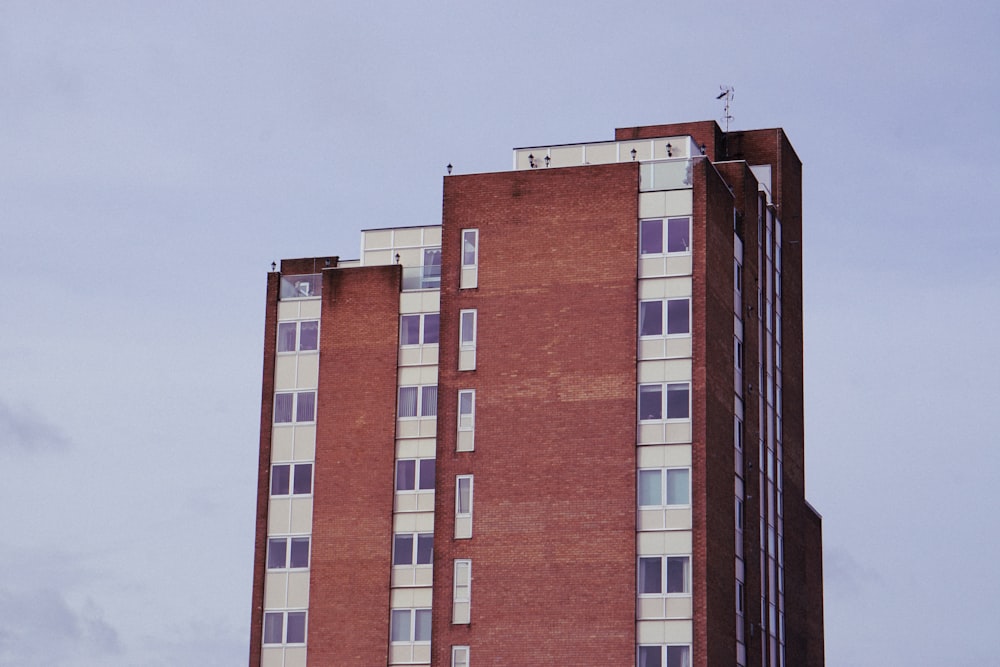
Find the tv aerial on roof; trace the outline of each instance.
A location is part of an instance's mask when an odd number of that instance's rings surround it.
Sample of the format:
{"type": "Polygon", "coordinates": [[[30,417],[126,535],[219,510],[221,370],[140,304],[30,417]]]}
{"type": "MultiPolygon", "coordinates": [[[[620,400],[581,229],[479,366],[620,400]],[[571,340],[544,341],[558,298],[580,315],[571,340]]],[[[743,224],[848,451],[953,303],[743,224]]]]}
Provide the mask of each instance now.
{"type": "Polygon", "coordinates": [[[727,85],[720,85],[721,92],[717,95],[716,99],[719,100],[725,99],[724,108],[724,114],[721,119],[727,133],[729,132],[729,127],[730,123],[733,119],[731,112],[731,104],[734,97],[734,87],[727,85]]]}

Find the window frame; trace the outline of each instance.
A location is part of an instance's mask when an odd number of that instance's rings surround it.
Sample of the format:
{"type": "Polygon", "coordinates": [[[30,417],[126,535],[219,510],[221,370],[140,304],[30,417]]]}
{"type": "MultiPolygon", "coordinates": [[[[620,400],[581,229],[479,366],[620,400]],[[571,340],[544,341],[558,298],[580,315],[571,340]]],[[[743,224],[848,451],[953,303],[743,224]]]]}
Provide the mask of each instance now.
{"type": "Polygon", "coordinates": [[[435,417],[436,419],[438,413],[437,396],[438,385],[433,385],[402,385],[397,388],[397,411],[396,418],[399,420],[408,420],[435,417]],[[402,397],[403,391],[410,389],[417,389],[416,396],[415,415],[401,415],[403,402],[402,397]],[[425,413],[427,395],[430,389],[433,389],[434,397],[434,409],[433,413],[425,413]]]}
{"type": "Polygon", "coordinates": [[[455,494],[455,514],[456,518],[472,517],[474,508],[474,477],[472,474],[456,475],[455,494]],[[468,482],[468,507],[466,511],[462,511],[461,484],[467,480],[468,482]]]}
{"type": "Polygon", "coordinates": [[[466,228],[462,229],[461,242],[462,251],[461,258],[461,268],[466,269],[478,268],[479,240],[479,229],[466,228]],[[473,238],[473,260],[471,264],[466,261],[466,235],[471,234],[473,238]]]}
{"type": "Polygon", "coordinates": [[[643,218],[639,220],[639,252],[641,257],[655,257],[689,255],[692,251],[692,216],[666,216],[655,218],[643,218]],[[685,250],[670,250],[671,236],[670,232],[671,222],[687,220],[687,242],[685,250]],[[659,252],[644,252],[645,241],[644,236],[647,223],[659,222],[659,252]]]}
{"type": "Polygon", "coordinates": [[[681,422],[690,421],[692,408],[691,381],[673,382],[643,383],[638,385],[637,394],[637,412],[639,421],[648,423],[655,422],[681,422]],[[649,417],[643,417],[642,404],[642,397],[644,393],[653,393],[649,391],[644,391],[644,388],[655,388],[660,387],[659,416],[649,417]],[[682,416],[671,415],[670,408],[671,404],[668,398],[670,391],[680,391],[679,387],[684,387],[687,395],[686,408],[686,413],[682,416]]]}
{"type": "Polygon", "coordinates": [[[393,534],[392,563],[392,567],[432,567],[433,563],[433,532],[397,532],[393,534]],[[396,563],[398,551],[397,538],[411,537],[410,550],[410,563],[396,563]],[[421,538],[426,538],[429,537],[431,542],[428,562],[420,562],[420,546],[421,538]]]}
{"type": "Polygon", "coordinates": [[[452,650],[451,667],[470,667],[470,647],[466,645],[462,646],[452,646],[452,650]]]}
{"type": "Polygon", "coordinates": [[[406,313],[400,315],[400,324],[399,343],[401,348],[411,348],[423,345],[438,345],[440,337],[440,313],[406,313]],[[403,343],[403,323],[406,318],[417,318],[417,343],[403,343]],[[438,339],[431,342],[426,341],[427,333],[427,318],[432,316],[438,318],[438,339]]]}
{"type": "Polygon", "coordinates": [[[269,496],[274,497],[282,497],[309,496],[313,494],[315,467],[312,462],[280,462],[271,465],[269,491],[269,496]],[[288,468],[288,474],[287,481],[288,489],[287,493],[275,493],[275,470],[279,468],[288,468]],[[308,468],[308,481],[309,490],[302,492],[296,492],[297,485],[296,482],[300,479],[298,470],[308,468]]]}
{"type": "Polygon", "coordinates": [[[658,649],[660,667],[689,667],[691,664],[691,648],[690,644],[640,644],[637,646],[636,663],[636,667],[648,667],[648,664],[642,659],[643,649],[658,649]],[[679,658],[681,662],[670,663],[670,648],[683,649],[684,655],[679,658]]]}
{"type": "Polygon", "coordinates": [[[471,350],[476,348],[477,338],[477,319],[478,321],[477,309],[460,309],[459,334],[460,349],[467,350],[471,350]],[[465,320],[467,316],[471,318],[471,339],[465,338],[465,320]]]}
{"type": "Polygon", "coordinates": [[[654,299],[644,299],[639,301],[639,319],[637,327],[641,339],[651,339],[685,337],[691,336],[691,296],[654,299]],[[670,308],[670,303],[670,302],[687,301],[687,327],[685,332],[670,332],[671,318],[669,314],[670,308]],[[643,304],[660,303],[659,333],[642,334],[644,321],[643,312],[643,304]]]}
{"type": "Polygon", "coordinates": [[[307,424],[316,422],[317,405],[317,390],[311,389],[312,390],[292,391],[283,391],[275,392],[273,404],[272,421],[274,425],[299,424],[307,424]],[[308,394],[311,394],[313,403],[312,410],[312,415],[310,419],[299,419],[300,403],[299,396],[308,394]],[[290,419],[281,419],[279,422],[279,407],[278,409],[279,397],[292,396],[292,401],[290,409],[290,419]]]}
{"type": "Polygon", "coordinates": [[[462,389],[458,390],[457,417],[457,427],[458,431],[475,431],[476,393],[475,389],[462,389]],[[467,413],[463,412],[463,396],[469,396],[470,409],[467,413]]]}
{"type": "Polygon", "coordinates": [[[640,598],[687,597],[691,597],[692,593],[691,559],[691,555],[680,555],[669,554],[665,555],[648,555],[638,556],[637,569],[637,590],[640,598]],[[643,561],[658,561],[657,568],[657,573],[660,591],[644,591],[643,586],[645,571],[643,567],[643,561]],[[682,568],[683,579],[681,583],[682,591],[671,591],[671,560],[675,563],[683,563],[682,568]]]}
{"type": "MultiPolygon", "coordinates": [[[[416,639],[417,627],[417,622],[418,614],[426,614],[430,619],[431,608],[392,608],[390,611],[390,643],[395,645],[410,644],[430,644],[431,637],[416,639]],[[394,636],[396,614],[406,612],[408,616],[408,639],[395,639],[394,636]]],[[[428,623],[429,634],[432,634],[432,625],[428,623]]]]}
{"type": "Polygon", "coordinates": [[[267,552],[265,562],[267,571],[295,571],[308,570],[311,562],[311,537],[308,535],[284,535],[282,536],[268,536],[267,541],[267,552]],[[306,565],[292,566],[292,549],[293,541],[304,541],[306,542],[306,565]],[[274,546],[274,543],[282,542],[283,558],[283,564],[279,566],[272,566],[271,561],[274,546]]]}
{"type": "Polygon", "coordinates": [[[293,609],[289,610],[268,610],[264,612],[264,616],[262,622],[262,645],[267,646],[303,646],[307,644],[308,628],[308,610],[304,609],[293,609]],[[301,616],[303,624],[302,629],[302,641],[288,641],[289,621],[290,615],[301,616]],[[267,630],[268,618],[280,618],[281,630],[280,628],[281,641],[268,641],[267,630]]]}
{"type": "Polygon", "coordinates": [[[396,460],[394,487],[395,493],[403,493],[434,492],[436,485],[436,459],[432,457],[425,457],[421,458],[401,458],[396,460]],[[400,464],[412,461],[414,466],[413,481],[414,488],[410,489],[399,489],[400,469],[400,464]],[[423,487],[424,479],[427,474],[425,471],[425,462],[430,462],[434,472],[431,474],[430,487],[423,487]]]}
{"type": "Polygon", "coordinates": [[[637,486],[638,496],[637,505],[640,510],[670,509],[687,508],[691,506],[691,466],[670,466],[668,467],[645,467],[637,470],[637,486]],[[653,472],[659,473],[659,504],[642,504],[643,499],[642,490],[643,492],[642,482],[643,474],[653,472]],[[670,503],[671,482],[670,484],[670,471],[681,471],[686,472],[686,503],[670,503]]]}

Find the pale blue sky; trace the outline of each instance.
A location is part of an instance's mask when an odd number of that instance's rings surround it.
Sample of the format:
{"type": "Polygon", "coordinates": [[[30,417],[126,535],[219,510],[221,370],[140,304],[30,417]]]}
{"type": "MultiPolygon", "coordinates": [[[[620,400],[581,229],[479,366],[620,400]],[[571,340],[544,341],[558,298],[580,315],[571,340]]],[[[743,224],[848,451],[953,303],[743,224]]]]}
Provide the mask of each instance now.
{"type": "Polygon", "coordinates": [[[444,164],[460,173],[509,170],[513,146],[611,139],[615,127],[720,118],[719,84],[735,85],[733,129],[784,126],[803,162],[808,498],[824,516],[828,665],[992,665],[999,594],[996,479],[1000,385],[993,331],[1000,323],[1000,227],[992,197],[1000,178],[999,9],[985,2],[692,3],[654,2],[382,2],[70,2],[5,0],[0,7],[0,254],[6,273],[0,294],[0,664],[78,667],[117,665],[245,665],[248,647],[265,275],[272,259],[329,254],[357,257],[360,228],[439,223],[444,164]]]}

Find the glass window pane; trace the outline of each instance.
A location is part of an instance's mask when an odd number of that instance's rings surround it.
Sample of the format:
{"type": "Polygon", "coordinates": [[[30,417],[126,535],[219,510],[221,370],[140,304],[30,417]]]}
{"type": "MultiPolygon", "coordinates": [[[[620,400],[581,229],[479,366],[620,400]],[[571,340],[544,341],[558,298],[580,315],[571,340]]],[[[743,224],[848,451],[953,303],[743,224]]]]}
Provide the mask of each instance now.
{"type": "Polygon", "coordinates": [[[473,266],[476,264],[477,234],[476,230],[467,230],[463,232],[463,253],[462,266],[473,266]]]}
{"type": "Polygon", "coordinates": [[[424,315],[424,328],[423,343],[428,344],[437,344],[439,341],[439,321],[440,317],[438,313],[424,315]]]}
{"type": "Polygon", "coordinates": [[[431,637],[431,610],[426,609],[415,610],[415,632],[414,641],[430,641],[431,637]]]}
{"type": "Polygon", "coordinates": [[[662,419],[662,385],[640,385],[639,392],[639,416],[640,420],[653,420],[662,419]]]}
{"type": "Polygon", "coordinates": [[[267,568],[272,569],[279,569],[286,567],[286,542],[285,538],[273,538],[268,540],[267,568]]]}
{"type": "Polygon", "coordinates": [[[667,384],[667,419],[681,419],[689,417],[689,386],[687,383],[667,384]]]}
{"type": "Polygon", "coordinates": [[[420,315],[401,315],[400,340],[400,345],[415,345],[420,342],[419,337],[420,315]]]}
{"type": "Polygon", "coordinates": [[[303,321],[300,326],[300,342],[299,349],[303,351],[312,351],[318,349],[318,337],[319,321],[303,321]]]}
{"type": "Polygon", "coordinates": [[[290,465],[275,465],[272,467],[271,482],[271,495],[288,495],[290,486],[290,465]]]}
{"type": "Polygon", "coordinates": [[[421,416],[425,417],[432,416],[436,416],[437,412],[437,386],[423,386],[421,394],[421,416]]]}
{"type": "Polygon", "coordinates": [[[397,642],[400,641],[405,642],[410,641],[410,610],[392,610],[391,615],[391,627],[390,629],[391,641],[397,642]]]}
{"type": "Polygon", "coordinates": [[[293,394],[289,393],[279,393],[275,395],[274,420],[275,423],[288,423],[292,422],[293,408],[293,394]]]}
{"type": "Polygon", "coordinates": [[[667,505],[686,505],[690,503],[690,471],[687,469],[671,469],[667,471],[667,505]]]}
{"type": "Polygon", "coordinates": [[[283,637],[283,620],[284,614],[281,612],[269,612],[264,615],[263,644],[281,644],[283,637]]]}
{"type": "Polygon", "coordinates": [[[394,538],[393,565],[409,565],[413,564],[413,535],[409,534],[396,534],[394,538]]]}
{"type": "Polygon", "coordinates": [[[675,299],[667,301],[667,334],[683,334],[690,333],[690,311],[688,299],[675,299]]]}
{"type": "Polygon", "coordinates": [[[419,565],[431,564],[433,557],[433,533],[419,534],[417,540],[417,554],[416,563],[419,565]]]}
{"type": "MultiPolygon", "coordinates": [[[[667,667],[690,667],[690,648],[686,646],[666,646],[667,658],[667,667]]],[[[783,660],[781,664],[785,664],[783,660]]]]}
{"type": "Polygon", "coordinates": [[[639,506],[658,506],[662,504],[661,480],[661,470],[641,470],[639,473],[639,506]]]}
{"type": "Polygon", "coordinates": [[[292,538],[290,548],[289,567],[294,568],[304,568],[309,566],[309,537],[302,537],[300,538],[292,538]]]}
{"type": "Polygon", "coordinates": [[[687,252],[690,248],[690,218],[672,218],[668,220],[668,252],[687,252]]]}
{"type": "Polygon", "coordinates": [[[417,417],[417,409],[418,387],[399,387],[399,395],[398,418],[417,417]]]}
{"type": "Polygon", "coordinates": [[[469,514],[471,511],[471,488],[472,480],[468,477],[462,477],[457,479],[456,502],[456,512],[459,514],[469,514]]]}
{"type": "Polygon", "coordinates": [[[278,331],[277,352],[288,352],[295,351],[296,347],[296,322],[285,322],[278,324],[278,331]]]}
{"type": "Polygon", "coordinates": [[[662,667],[662,646],[639,646],[639,653],[638,667],[662,667]]]}
{"type": "Polygon", "coordinates": [[[459,394],[459,413],[462,415],[471,415],[473,410],[473,391],[461,391],[459,394]]]}
{"type": "Polygon", "coordinates": [[[657,594],[662,592],[662,562],[660,557],[639,558],[639,593],[644,594],[657,594]]]}
{"type": "Polygon", "coordinates": [[[294,475],[293,494],[309,494],[312,490],[312,464],[296,464],[294,471],[294,475]]]}
{"type": "Polygon", "coordinates": [[[415,488],[416,461],[411,459],[409,460],[398,460],[396,466],[396,491],[408,491],[416,489],[415,488]]]}
{"type": "Polygon", "coordinates": [[[641,336],[645,336],[662,335],[663,331],[662,325],[663,317],[663,302],[659,300],[654,301],[641,301],[639,310],[640,322],[639,327],[641,336]]]}
{"type": "Polygon", "coordinates": [[[461,344],[473,344],[475,341],[475,312],[471,311],[461,312],[461,344]]]}
{"type": "Polygon", "coordinates": [[[689,557],[667,557],[667,593],[689,593],[688,581],[689,557]]]}
{"type": "Polygon", "coordinates": [[[421,459],[419,467],[419,490],[431,490],[435,489],[435,459],[421,459]]]}
{"type": "Polygon", "coordinates": [[[288,612],[287,617],[287,630],[286,643],[305,643],[306,621],[306,612],[288,612]]]}
{"type": "Polygon", "coordinates": [[[310,422],[315,420],[315,392],[299,392],[297,395],[296,422],[310,422]]]}
{"type": "Polygon", "coordinates": [[[640,253],[644,255],[651,254],[662,254],[663,250],[662,233],[662,220],[642,220],[640,224],[640,253]]]}

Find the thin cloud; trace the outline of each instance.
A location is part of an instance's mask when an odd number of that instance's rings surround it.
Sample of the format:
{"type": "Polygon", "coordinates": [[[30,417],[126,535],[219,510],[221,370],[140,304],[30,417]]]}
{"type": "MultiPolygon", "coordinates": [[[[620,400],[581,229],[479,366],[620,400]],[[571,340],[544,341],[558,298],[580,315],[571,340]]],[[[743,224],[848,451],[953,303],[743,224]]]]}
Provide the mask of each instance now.
{"type": "Polygon", "coordinates": [[[69,439],[52,424],[29,408],[23,407],[16,409],[4,401],[0,399],[0,449],[21,449],[31,451],[62,449],[70,445],[69,439]]]}

